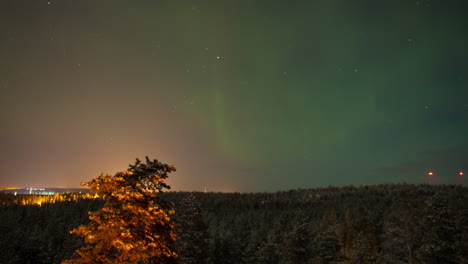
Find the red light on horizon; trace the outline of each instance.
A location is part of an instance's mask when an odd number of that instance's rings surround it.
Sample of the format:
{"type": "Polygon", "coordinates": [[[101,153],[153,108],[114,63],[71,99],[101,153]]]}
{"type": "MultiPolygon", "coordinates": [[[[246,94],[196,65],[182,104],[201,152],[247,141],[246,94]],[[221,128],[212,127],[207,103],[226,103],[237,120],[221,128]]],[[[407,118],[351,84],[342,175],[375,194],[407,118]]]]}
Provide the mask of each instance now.
{"type": "Polygon", "coordinates": [[[462,171],[460,171],[459,174],[460,176],[464,176],[464,172],[462,171]]]}
{"type": "Polygon", "coordinates": [[[428,174],[429,176],[433,176],[434,174],[431,170],[428,174]]]}

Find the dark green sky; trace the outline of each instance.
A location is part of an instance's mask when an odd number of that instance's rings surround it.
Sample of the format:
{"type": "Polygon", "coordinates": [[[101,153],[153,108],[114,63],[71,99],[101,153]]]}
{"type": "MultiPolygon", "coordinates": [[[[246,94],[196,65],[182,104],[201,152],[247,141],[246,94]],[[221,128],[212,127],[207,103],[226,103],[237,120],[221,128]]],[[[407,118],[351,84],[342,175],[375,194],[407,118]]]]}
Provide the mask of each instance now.
{"type": "Polygon", "coordinates": [[[366,0],[280,1],[265,0],[237,1],[181,1],[1,0],[0,9],[0,187],[73,187],[100,174],[123,170],[136,158],[148,155],[181,168],[170,178],[170,185],[179,190],[243,191],[268,191],[334,185],[392,183],[400,182],[467,183],[457,172],[468,169],[468,49],[467,18],[468,2],[463,0],[376,1],[366,0]],[[426,175],[431,169],[437,174],[431,179],[426,175]]]}

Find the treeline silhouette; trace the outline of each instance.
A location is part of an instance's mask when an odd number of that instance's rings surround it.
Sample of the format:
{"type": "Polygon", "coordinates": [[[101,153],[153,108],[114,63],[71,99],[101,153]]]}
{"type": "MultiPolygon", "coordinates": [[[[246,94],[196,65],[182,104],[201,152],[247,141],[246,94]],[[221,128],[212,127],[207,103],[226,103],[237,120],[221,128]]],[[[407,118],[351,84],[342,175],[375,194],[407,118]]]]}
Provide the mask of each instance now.
{"type": "MultiPolygon", "coordinates": [[[[179,239],[175,246],[179,254],[178,263],[185,263],[368,263],[468,263],[468,188],[457,185],[430,185],[388,184],[388,185],[332,187],[294,190],[271,193],[208,193],[168,192],[160,194],[162,198],[173,203],[176,213],[172,216],[179,239]]],[[[83,245],[83,241],[75,235],[70,235],[68,231],[89,221],[87,212],[101,209],[104,201],[88,196],[76,196],[70,200],[55,197],[55,202],[25,202],[21,200],[36,201],[43,198],[32,195],[17,196],[0,194],[0,263],[59,263],[72,255],[74,251],[83,245]]]]}

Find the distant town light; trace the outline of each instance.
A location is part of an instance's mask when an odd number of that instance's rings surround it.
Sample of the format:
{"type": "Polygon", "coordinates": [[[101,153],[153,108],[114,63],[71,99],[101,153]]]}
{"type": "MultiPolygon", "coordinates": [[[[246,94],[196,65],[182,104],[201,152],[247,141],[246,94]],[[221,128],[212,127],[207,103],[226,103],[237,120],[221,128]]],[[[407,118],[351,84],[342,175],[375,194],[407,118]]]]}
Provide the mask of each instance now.
{"type": "Polygon", "coordinates": [[[460,171],[459,174],[460,176],[464,176],[464,172],[462,171],[460,171]]]}
{"type": "Polygon", "coordinates": [[[431,170],[428,174],[429,176],[433,176],[434,174],[431,170]]]}

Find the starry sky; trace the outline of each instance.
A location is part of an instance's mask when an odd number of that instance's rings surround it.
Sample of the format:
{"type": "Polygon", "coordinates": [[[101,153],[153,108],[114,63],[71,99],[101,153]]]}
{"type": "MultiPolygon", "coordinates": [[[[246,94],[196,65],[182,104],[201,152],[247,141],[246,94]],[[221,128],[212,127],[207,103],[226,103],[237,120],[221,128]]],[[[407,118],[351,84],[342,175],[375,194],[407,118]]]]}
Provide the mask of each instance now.
{"type": "Polygon", "coordinates": [[[156,1],[28,0],[0,0],[0,187],[74,187],[103,173],[113,174],[126,168],[136,159],[147,156],[180,167],[168,180],[174,190],[240,191],[272,191],[311,187],[395,183],[467,184],[467,180],[457,174],[468,169],[468,50],[467,18],[468,2],[464,0],[396,0],[392,1],[350,0],[279,1],[275,0],[160,0],[156,1]]]}

